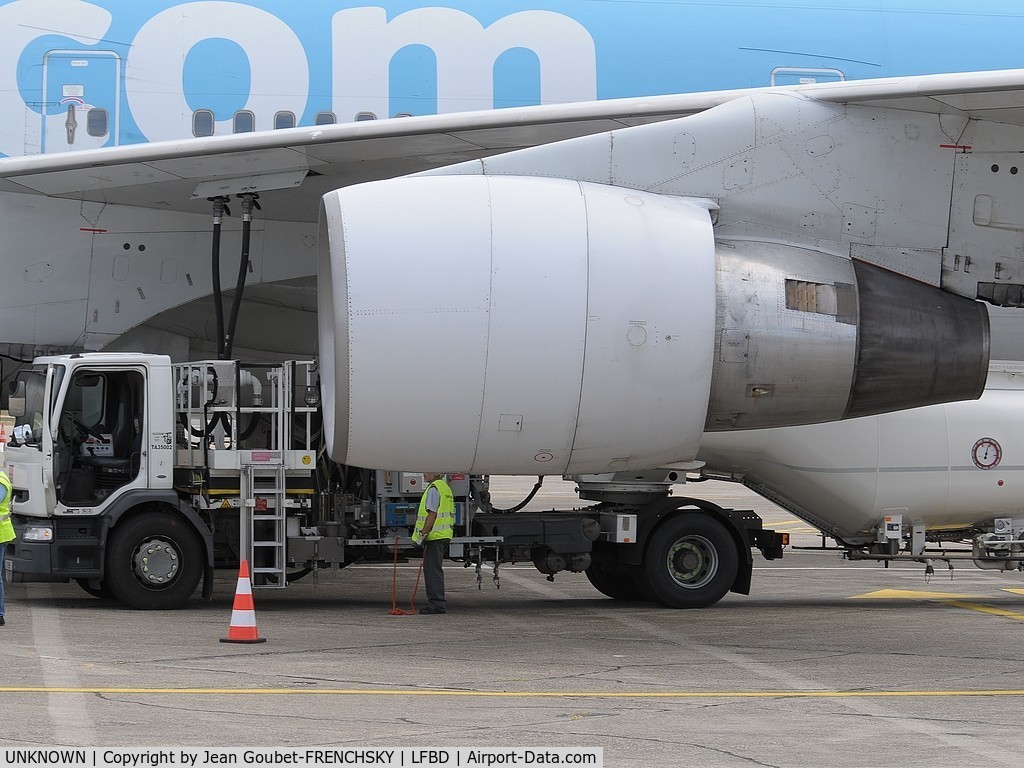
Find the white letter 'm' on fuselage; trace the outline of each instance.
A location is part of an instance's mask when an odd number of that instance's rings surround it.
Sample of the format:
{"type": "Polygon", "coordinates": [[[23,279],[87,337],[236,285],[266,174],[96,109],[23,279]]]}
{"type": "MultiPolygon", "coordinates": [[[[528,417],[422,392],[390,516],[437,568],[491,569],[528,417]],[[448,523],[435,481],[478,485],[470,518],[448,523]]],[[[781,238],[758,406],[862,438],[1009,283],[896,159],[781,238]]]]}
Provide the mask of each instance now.
{"type": "Polygon", "coordinates": [[[384,8],[368,7],[340,11],[333,17],[333,109],[340,121],[352,121],[359,112],[371,112],[379,117],[389,115],[389,67],[396,53],[407,46],[422,45],[432,50],[437,60],[437,113],[444,113],[493,108],[494,64],[504,52],[518,48],[530,49],[540,59],[540,88],[542,104],[596,99],[596,57],[594,40],[581,24],[563,15],[544,11],[525,11],[504,17],[485,28],[468,13],[446,8],[425,8],[402,13],[389,22],[384,8]]]}

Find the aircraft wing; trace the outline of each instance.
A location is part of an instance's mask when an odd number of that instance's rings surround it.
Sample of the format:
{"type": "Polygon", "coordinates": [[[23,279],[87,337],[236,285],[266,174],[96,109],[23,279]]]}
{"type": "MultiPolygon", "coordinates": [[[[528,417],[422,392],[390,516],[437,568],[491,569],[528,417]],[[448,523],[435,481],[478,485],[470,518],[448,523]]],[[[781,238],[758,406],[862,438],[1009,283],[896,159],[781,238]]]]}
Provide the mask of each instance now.
{"type": "Polygon", "coordinates": [[[889,78],[797,86],[793,88],[822,101],[895,108],[930,113],[955,115],[1024,125],[1024,69],[1015,69],[895,78],[889,78]]]}
{"type": "Polygon", "coordinates": [[[742,92],[726,91],[706,93],[401,118],[122,146],[51,155],[0,159],[0,191],[20,192],[113,204],[123,204],[187,212],[209,213],[208,196],[259,190],[265,211],[262,217],[286,221],[316,221],[320,197],[326,192],[347,185],[409,174],[542,144],[693,114],[737,97],[742,92]]]}
{"type": "MultiPolygon", "coordinates": [[[[544,144],[691,115],[724,103],[773,89],[746,89],[392,119],[124,146],[53,155],[0,159],[0,190],[176,211],[209,213],[208,196],[259,190],[263,200],[263,217],[283,221],[315,221],[320,197],[326,192],[346,185],[409,174],[544,144]]],[[[910,77],[792,86],[772,90],[796,91],[822,102],[870,105],[1020,124],[1024,122],[1024,70],[910,77]]]]}

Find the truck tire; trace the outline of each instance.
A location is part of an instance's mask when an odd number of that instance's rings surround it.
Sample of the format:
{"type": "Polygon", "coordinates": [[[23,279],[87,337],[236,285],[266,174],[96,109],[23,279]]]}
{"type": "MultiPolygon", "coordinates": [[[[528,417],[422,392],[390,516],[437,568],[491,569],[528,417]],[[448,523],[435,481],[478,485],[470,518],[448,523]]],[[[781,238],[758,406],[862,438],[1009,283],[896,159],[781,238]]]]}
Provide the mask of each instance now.
{"type": "Polygon", "coordinates": [[[642,601],[646,599],[645,593],[637,583],[636,579],[632,574],[615,572],[611,570],[606,570],[596,563],[585,570],[585,574],[592,585],[600,592],[606,596],[616,600],[631,602],[642,601]]]}
{"type": "Polygon", "coordinates": [[[134,515],[112,529],[107,555],[105,584],[119,600],[134,608],[166,610],[181,607],[195,591],[203,572],[203,556],[200,540],[190,524],[179,516],[163,511],[148,511],[134,515]]]}
{"type": "Polygon", "coordinates": [[[644,586],[650,598],[670,608],[703,608],[714,604],[729,591],[737,576],[739,556],[736,543],[722,523],[707,514],[688,512],[672,516],[653,531],[648,543],[641,572],[644,586]]]}

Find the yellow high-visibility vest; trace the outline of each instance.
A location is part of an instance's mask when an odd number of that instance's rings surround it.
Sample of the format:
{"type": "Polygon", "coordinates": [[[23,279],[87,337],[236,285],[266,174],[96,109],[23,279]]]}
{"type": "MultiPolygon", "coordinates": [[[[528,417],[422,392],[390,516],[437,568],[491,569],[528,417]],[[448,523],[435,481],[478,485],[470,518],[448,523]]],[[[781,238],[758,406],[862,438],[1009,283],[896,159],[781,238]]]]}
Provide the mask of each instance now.
{"type": "Polygon", "coordinates": [[[0,502],[0,543],[5,543],[11,541],[16,537],[11,519],[10,505],[13,491],[11,482],[6,473],[0,470],[0,482],[7,491],[2,502],[0,502]]]}
{"type": "Polygon", "coordinates": [[[428,515],[426,504],[430,487],[437,487],[439,494],[440,500],[434,524],[425,540],[449,539],[453,537],[455,518],[455,506],[453,493],[450,487],[442,477],[431,483],[424,491],[419,505],[417,519],[412,538],[414,542],[419,542],[422,529],[428,515]]]}

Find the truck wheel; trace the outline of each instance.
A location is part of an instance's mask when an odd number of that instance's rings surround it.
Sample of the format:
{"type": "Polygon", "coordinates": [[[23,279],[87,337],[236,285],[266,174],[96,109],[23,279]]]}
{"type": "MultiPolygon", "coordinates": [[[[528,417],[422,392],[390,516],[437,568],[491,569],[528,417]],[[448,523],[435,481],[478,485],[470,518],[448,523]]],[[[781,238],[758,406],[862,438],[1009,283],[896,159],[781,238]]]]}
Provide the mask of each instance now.
{"type": "Polygon", "coordinates": [[[606,596],[616,600],[633,602],[646,600],[645,595],[633,575],[603,569],[600,565],[592,565],[584,571],[590,583],[600,592],[606,596]]]}
{"type": "Polygon", "coordinates": [[[642,573],[644,585],[650,598],[671,608],[700,608],[713,605],[728,592],[735,580],[738,570],[738,552],[735,542],[723,525],[712,517],[699,513],[684,513],[670,518],[653,532],[647,547],[642,573]]]}
{"type": "Polygon", "coordinates": [[[171,609],[181,607],[195,591],[203,572],[202,548],[198,537],[188,522],[173,514],[162,512],[146,512],[130,518],[113,529],[107,555],[105,583],[119,600],[137,609],[171,609]]]}

